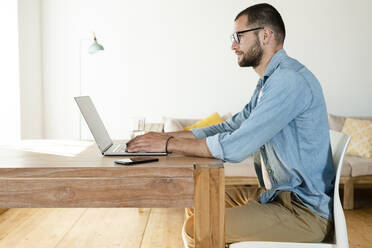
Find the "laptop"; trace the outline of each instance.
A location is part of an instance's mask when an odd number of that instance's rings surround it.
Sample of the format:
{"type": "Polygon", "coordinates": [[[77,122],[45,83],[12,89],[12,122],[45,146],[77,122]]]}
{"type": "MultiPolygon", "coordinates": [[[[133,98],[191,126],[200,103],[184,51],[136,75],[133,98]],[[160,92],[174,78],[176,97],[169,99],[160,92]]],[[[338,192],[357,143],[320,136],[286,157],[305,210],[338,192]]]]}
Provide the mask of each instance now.
{"type": "Polygon", "coordinates": [[[96,143],[102,154],[102,155],[109,156],[162,156],[167,155],[167,153],[149,152],[136,152],[134,153],[126,152],[126,144],[114,144],[107,131],[90,97],[88,96],[82,96],[74,98],[94,138],[96,143]]]}

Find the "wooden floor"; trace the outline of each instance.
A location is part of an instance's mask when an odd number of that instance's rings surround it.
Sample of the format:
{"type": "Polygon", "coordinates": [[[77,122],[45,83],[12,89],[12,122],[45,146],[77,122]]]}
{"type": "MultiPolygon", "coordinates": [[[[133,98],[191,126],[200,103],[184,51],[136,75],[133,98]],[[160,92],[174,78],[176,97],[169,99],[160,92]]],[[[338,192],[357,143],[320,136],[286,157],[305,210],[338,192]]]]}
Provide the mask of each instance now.
{"type": "Polygon", "coordinates": [[[372,247],[372,188],[368,189],[355,189],[355,209],[351,210],[345,211],[345,215],[347,224],[347,228],[349,237],[349,244],[350,248],[368,248],[372,247]]]}
{"type": "Polygon", "coordinates": [[[11,209],[0,216],[0,248],[7,248],[19,247],[26,248],[50,248],[54,247],[59,248],[83,248],[87,247],[92,248],[120,248],[145,248],[164,247],[175,248],[182,247],[181,230],[183,222],[184,209],[146,209],[140,214],[137,209],[104,208],[78,209],[47,209],[11,209]]]}
{"type": "MultiPolygon", "coordinates": [[[[11,248],[15,247],[30,248],[75,248],[96,248],[137,248],[156,248],[160,247],[179,248],[183,247],[181,237],[181,230],[183,222],[184,209],[145,209],[143,213],[139,213],[137,209],[98,209],[11,209],[0,216],[0,248],[11,248]]],[[[356,194],[356,210],[345,212],[348,228],[350,248],[367,248],[372,247],[372,189],[357,189],[356,194]]]]}

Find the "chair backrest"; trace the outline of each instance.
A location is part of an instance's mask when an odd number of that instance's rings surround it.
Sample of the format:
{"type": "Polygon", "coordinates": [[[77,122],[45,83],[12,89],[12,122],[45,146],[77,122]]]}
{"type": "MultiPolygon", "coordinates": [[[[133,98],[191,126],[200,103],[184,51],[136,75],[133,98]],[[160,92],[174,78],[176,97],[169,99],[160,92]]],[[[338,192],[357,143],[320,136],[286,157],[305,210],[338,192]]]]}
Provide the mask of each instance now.
{"type": "Polygon", "coordinates": [[[339,194],[339,184],[340,180],[343,161],[347,148],[351,138],[347,135],[336,131],[330,130],[330,137],[332,152],[333,161],[336,174],[335,182],[334,195],[334,214],[335,234],[336,248],[348,248],[348,238],[345,218],[340,199],[339,194]]]}

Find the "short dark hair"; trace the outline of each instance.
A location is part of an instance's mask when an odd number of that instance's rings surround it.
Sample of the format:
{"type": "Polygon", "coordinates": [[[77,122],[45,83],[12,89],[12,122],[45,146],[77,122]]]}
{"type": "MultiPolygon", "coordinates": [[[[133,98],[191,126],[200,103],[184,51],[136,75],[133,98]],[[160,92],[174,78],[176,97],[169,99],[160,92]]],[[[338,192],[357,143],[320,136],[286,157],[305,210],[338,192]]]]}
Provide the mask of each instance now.
{"type": "Polygon", "coordinates": [[[248,25],[255,24],[262,26],[270,26],[275,33],[276,41],[279,44],[283,44],[286,35],[285,26],[282,18],[279,12],[271,5],[266,3],[261,3],[263,4],[259,4],[251,6],[242,11],[236,16],[235,21],[240,17],[245,15],[248,16],[248,25]]]}

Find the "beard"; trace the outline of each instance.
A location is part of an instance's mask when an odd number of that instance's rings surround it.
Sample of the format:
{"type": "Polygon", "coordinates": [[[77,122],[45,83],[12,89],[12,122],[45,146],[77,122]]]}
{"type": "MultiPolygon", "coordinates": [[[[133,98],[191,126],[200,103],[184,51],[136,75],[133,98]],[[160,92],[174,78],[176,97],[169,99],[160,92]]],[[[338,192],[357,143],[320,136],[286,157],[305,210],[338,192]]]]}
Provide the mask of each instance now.
{"type": "Polygon", "coordinates": [[[247,52],[243,52],[242,56],[243,56],[241,60],[238,61],[238,64],[242,67],[256,67],[260,64],[263,54],[263,50],[259,42],[258,37],[256,38],[256,42],[247,52]]]}

